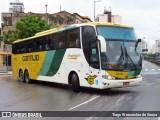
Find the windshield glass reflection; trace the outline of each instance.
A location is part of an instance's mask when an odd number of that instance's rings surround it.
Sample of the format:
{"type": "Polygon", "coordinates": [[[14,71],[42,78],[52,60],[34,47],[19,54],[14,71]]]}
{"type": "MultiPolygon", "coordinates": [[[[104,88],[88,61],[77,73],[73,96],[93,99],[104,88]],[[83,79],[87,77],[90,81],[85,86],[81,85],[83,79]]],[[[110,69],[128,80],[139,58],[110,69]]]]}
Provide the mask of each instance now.
{"type": "Polygon", "coordinates": [[[137,37],[134,31],[134,29],[130,28],[113,27],[99,26],[98,28],[97,26],[98,34],[103,37],[104,37],[106,41],[107,51],[106,53],[101,53],[102,69],[120,70],[126,70],[141,69],[142,63],[140,51],[140,43],[137,42],[137,37]]]}

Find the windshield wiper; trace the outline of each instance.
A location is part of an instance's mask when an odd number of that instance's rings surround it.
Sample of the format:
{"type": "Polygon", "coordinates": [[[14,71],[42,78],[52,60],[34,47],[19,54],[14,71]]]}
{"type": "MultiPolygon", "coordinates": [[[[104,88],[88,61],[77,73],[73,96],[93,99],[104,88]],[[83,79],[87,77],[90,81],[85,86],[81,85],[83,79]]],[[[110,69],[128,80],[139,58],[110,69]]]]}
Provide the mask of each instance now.
{"type": "Polygon", "coordinates": [[[121,47],[121,54],[118,61],[118,64],[122,64],[120,63],[123,62],[122,60],[124,56],[124,52],[122,46],[121,47]]]}
{"type": "Polygon", "coordinates": [[[125,64],[127,64],[128,60],[128,57],[134,66],[136,70],[137,68],[137,67],[133,61],[128,54],[127,51],[126,47],[124,45],[125,51],[125,55],[127,59],[125,64]]]}

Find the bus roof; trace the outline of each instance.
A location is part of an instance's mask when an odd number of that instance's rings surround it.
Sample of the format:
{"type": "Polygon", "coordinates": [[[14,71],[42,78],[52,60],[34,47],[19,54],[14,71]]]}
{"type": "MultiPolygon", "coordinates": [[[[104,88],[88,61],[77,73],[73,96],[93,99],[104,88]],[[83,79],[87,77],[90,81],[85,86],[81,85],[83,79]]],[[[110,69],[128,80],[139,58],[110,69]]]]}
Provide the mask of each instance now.
{"type": "Polygon", "coordinates": [[[89,24],[95,26],[110,26],[123,27],[128,28],[132,28],[134,27],[122,24],[115,23],[105,22],[91,22],[87,23],[83,23],[85,24],[89,24]]]}
{"type": "Polygon", "coordinates": [[[42,36],[47,35],[58,32],[63,31],[70,29],[79,27],[88,25],[95,26],[95,27],[98,26],[111,26],[122,27],[129,28],[133,28],[133,27],[121,24],[114,23],[104,22],[87,22],[89,23],[75,24],[71,25],[65,28],[58,28],[60,29],[56,28],[51,29],[44,31],[40,32],[35,34],[35,36],[33,36],[26,38],[17,40],[13,42],[13,44],[16,43],[28,40],[35,38],[41,37],[42,36]]]}

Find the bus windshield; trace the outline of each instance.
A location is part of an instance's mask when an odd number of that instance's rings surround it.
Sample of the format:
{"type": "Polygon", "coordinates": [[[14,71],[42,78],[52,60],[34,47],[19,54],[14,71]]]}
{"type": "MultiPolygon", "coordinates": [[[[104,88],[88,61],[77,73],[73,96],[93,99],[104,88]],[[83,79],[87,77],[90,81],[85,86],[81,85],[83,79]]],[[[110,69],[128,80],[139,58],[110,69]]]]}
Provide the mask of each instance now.
{"type": "Polygon", "coordinates": [[[112,27],[103,26],[99,26],[98,28],[97,26],[98,34],[103,37],[104,37],[106,41],[107,51],[106,53],[101,53],[102,69],[108,70],[128,70],[141,69],[142,64],[141,59],[140,50],[140,46],[137,40],[137,37],[134,31],[134,29],[130,28],[112,27]]]}

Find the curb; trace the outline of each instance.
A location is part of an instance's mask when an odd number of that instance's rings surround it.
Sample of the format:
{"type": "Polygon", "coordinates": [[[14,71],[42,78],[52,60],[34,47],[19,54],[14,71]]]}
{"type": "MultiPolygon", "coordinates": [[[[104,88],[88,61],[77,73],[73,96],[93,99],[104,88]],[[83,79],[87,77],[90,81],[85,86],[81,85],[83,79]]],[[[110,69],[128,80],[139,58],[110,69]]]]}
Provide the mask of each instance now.
{"type": "Polygon", "coordinates": [[[12,74],[11,70],[10,72],[0,72],[0,75],[12,75],[12,74]]]}

